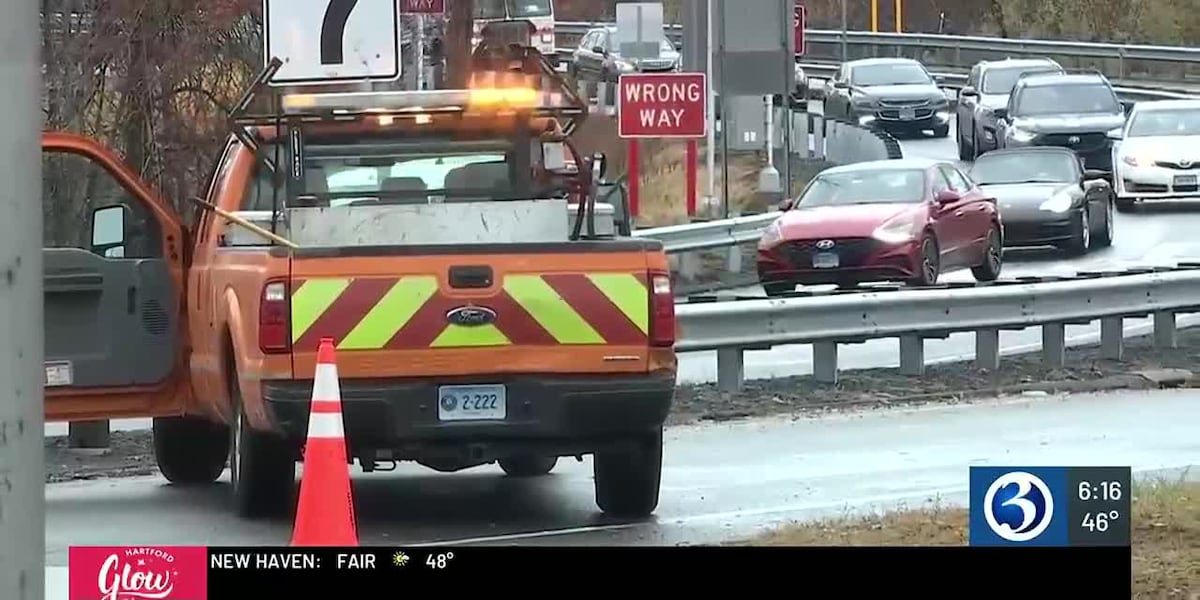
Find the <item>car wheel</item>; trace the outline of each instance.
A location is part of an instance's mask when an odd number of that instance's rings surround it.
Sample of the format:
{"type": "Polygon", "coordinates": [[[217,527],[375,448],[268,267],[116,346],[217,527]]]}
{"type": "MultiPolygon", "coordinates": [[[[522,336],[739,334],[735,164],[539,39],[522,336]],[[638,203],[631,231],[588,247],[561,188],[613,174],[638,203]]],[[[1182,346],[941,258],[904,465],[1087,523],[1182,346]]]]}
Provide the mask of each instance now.
{"type": "Polygon", "coordinates": [[[947,138],[949,135],[949,124],[944,125],[933,129],[933,134],[935,138],[947,138]]]}
{"type": "Polygon", "coordinates": [[[270,432],[254,431],[247,421],[235,375],[230,386],[235,419],[231,432],[232,436],[230,463],[231,480],[236,511],[239,516],[247,518],[271,517],[284,515],[291,509],[295,484],[295,459],[292,449],[285,439],[270,432]]]}
{"type": "Polygon", "coordinates": [[[910,283],[916,286],[928,286],[935,285],[940,275],[940,250],[936,239],[931,235],[927,234],[922,241],[920,259],[917,273],[910,283]]]}
{"type": "Polygon", "coordinates": [[[960,161],[967,161],[974,160],[972,154],[973,150],[969,145],[968,147],[963,130],[964,128],[960,126],[956,136],[958,144],[958,153],[960,161]]]}
{"type": "Polygon", "coordinates": [[[558,456],[524,455],[520,455],[498,460],[499,465],[509,477],[534,477],[548,474],[556,465],[558,456]]]}
{"type": "Polygon", "coordinates": [[[980,265],[972,268],[972,276],[979,282],[988,282],[997,280],[1002,269],[1003,259],[1003,254],[1001,234],[998,228],[994,227],[989,231],[982,262],[980,265]]]}
{"type": "Polygon", "coordinates": [[[659,502],[662,460],[663,432],[659,427],[654,432],[635,438],[628,448],[597,451],[593,458],[595,495],[597,504],[602,511],[613,516],[623,518],[641,518],[653,513],[659,502]]]}
{"type": "Polygon", "coordinates": [[[152,423],[152,435],[157,465],[163,476],[172,484],[183,485],[209,484],[215,482],[223,472],[230,454],[229,450],[231,441],[229,426],[202,417],[184,416],[180,417],[156,417],[152,423]]]}
{"type": "Polygon", "coordinates": [[[1096,232],[1094,232],[1092,238],[1092,244],[1098,248],[1105,248],[1112,245],[1114,233],[1114,222],[1115,220],[1113,203],[1106,201],[1105,205],[1103,222],[1096,232]]]}
{"type": "Polygon", "coordinates": [[[1091,230],[1089,210],[1085,203],[1079,214],[1080,216],[1076,225],[1073,239],[1062,247],[1072,256],[1079,256],[1087,253],[1091,247],[1091,230]]]}

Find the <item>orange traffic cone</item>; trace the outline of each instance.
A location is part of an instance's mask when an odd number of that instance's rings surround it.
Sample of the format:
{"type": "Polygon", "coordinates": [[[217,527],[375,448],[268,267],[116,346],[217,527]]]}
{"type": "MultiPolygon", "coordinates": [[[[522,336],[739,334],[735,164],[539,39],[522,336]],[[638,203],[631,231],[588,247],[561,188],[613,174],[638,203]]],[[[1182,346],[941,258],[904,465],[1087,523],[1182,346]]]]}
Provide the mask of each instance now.
{"type": "Polygon", "coordinates": [[[298,504],[291,544],[295,546],[358,546],[349,467],[334,346],[332,338],[323,338],[320,343],[314,381],[298,504]]]}

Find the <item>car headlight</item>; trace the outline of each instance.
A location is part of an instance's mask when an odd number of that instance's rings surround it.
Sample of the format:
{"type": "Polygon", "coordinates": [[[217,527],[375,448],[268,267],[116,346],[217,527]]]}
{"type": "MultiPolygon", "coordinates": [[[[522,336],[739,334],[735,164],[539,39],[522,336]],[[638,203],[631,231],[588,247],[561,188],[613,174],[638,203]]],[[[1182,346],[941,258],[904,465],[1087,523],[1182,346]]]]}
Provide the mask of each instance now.
{"type": "Polygon", "coordinates": [[[1039,207],[1040,210],[1058,213],[1063,213],[1071,209],[1073,203],[1070,194],[1060,192],[1042,203],[1039,207]]]}
{"type": "Polygon", "coordinates": [[[1031,131],[1019,128],[1009,129],[1009,136],[1015,141],[1022,143],[1029,142],[1033,140],[1036,134],[1031,131]]]}
{"type": "Polygon", "coordinates": [[[903,218],[890,221],[882,225],[872,233],[872,237],[878,240],[886,243],[897,244],[907,242],[913,240],[915,228],[911,218],[903,218]]]}
{"type": "Polygon", "coordinates": [[[777,220],[767,226],[759,242],[759,248],[766,249],[778,244],[783,238],[782,228],[779,221],[777,220]]]}
{"type": "Polygon", "coordinates": [[[1151,166],[1155,162],[1150,157],[1134,155],[1126,155],[1122,157],[1122,162],[1130,166],[1136,167],[1141,166],[1151,166]]]}
{"type": "Polygon", "coordinates": [[[619,70],[623,73],[630,73],[636,71],[636,65],[630,62],[622,61],[618,61],[617,64],[619,70]]]}
{"type": "Polygon", "coordinates": [[[859,97],[852,99],[852,106],[857,109],[872,109],[877,105],[874,99],[866,97],[859,97]]]}

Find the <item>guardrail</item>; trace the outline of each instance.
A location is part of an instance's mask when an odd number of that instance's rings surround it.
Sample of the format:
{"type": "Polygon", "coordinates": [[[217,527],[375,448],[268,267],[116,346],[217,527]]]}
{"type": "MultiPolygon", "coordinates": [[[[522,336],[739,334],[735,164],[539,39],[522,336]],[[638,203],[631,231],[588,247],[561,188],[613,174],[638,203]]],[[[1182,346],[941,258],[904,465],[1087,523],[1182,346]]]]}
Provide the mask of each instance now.
{"type": "MultiPolygon", "coordinates": [[[[918,59],[930,66],[947,67],[964,73],[980,60],[1025,56],[1052,56],[1077,66],[1100,63],[1104,72],[1115,80],[1133,82],[1141,80],[1150,80],[1171,91],[1188,92],[1189,85],[1175,86],[1193,78],[1200,87],[1200,48],[1176,46],[1136,45],[1050,40],[1042,40],[912,33],[893,33],[808,29],[805,33],[807,50],[805,60],[816,58],[815,62],[840,61],[843,41],[847,47],[847,55],[850,59],[877,56],[907,56],[918,59]]],[[[557,22],[556,33],[568,38],[582,35],[587,29],[613,23],[557,22]]],[[[667,36],[678,44],[682,39],[682,28],[678,25],[666,25],[667,36]]]]}
{"type": "Polygon", "coordinates": [[[1185,263],[1176,267],[1109,272],[1082,273],[1073,278],[1026,278],[989,283],[940,286],[929,288],[885,288],[877,291],[844,293],[798,293],[779,299],[742,299],[711,296],[693,297],[675,307],[680,333],[676,348],[681,352],[717,350],[718,388],[727,391],[740,390],[744,379],[743,352],[781,345],[811,344],[813,348],[813,373],[815,380],[832,384],[838,381],[838,346],[883,338],[900,338],[900,372],[911,375],[924,374],[924,340],[943,338],[955,332],[975,332],[977,367],[995,370],[1000,366],[999,331],[1042,327],[1042,354],[1048,367],[1061,367],[1065,364],[1066,326],[1101,321],[1101,353],[1104,358],[1119,360],[1123,357],[1124,319],[1153,315],[1155,345],[1163,349],[1176,347],[1176,313],[1200,312],[1200,263],[1185,263]]]}

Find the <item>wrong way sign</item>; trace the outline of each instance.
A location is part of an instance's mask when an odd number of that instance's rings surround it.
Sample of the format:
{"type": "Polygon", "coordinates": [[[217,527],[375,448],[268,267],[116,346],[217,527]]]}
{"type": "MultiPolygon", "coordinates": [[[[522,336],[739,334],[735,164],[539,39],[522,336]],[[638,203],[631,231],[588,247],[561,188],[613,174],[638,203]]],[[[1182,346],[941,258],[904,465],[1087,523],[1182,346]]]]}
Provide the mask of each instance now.
{"type": "Polygon", "coordinates": [[[338,83],[366,80],[395,80],[400,76],[399,9],[397,0],[263,0],[264,46],[264,63],[276,56],[284,63],[270,83],[276,86],[304,84],[338,83]]]}
{"type": "Polygon", "coordinates": [[[706,136],[707,85],[705,73],[634,73],[621,75],[618,84],[618,133],[621,138],[700,138],[706,136]]]}

